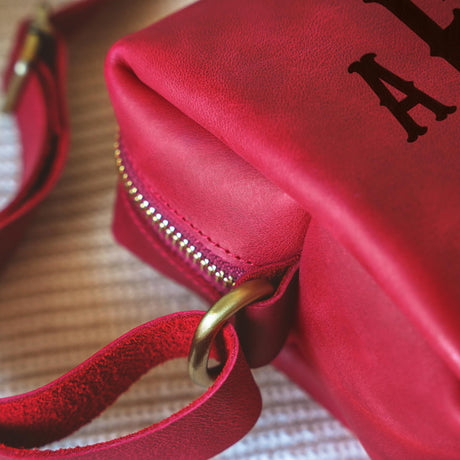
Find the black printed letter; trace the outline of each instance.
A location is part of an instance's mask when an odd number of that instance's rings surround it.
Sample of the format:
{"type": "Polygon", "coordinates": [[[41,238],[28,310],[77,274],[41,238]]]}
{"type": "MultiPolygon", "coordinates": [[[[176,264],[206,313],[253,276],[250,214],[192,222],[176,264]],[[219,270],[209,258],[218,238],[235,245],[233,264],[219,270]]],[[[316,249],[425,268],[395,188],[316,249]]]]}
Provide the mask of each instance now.
{"type": "Polygon", "coordinates": [[[410,0],[362,0],[366,3],[378,3],[387,9],[405,24],[423,40],[429,45],[432,56],[442,57],[460,72],[460,9],[457,8],[453,10],[454,18],[450,25],[443,29],[410,0]]]}
{"type": "Polygon", "coordinates": [[[408,112],[417,105],[421,104],[436,115],[436,120],[443,120],[450,114],[456,111],[456,106],[446,106],[415,87],[413,82],[404,80],[379,64],[375,60],[376,54],[370,53],[363,56],[360,60],[351,64],[348,69],[350,73],[358,72],[379,98],[381,105],[387,107],[393,115],[403,127],[406,131],[408,135],[408,142],[414,142],[420,136],[427,132],[427,127],[419,126],[408,112]],[[406,95],[407,96],[399,102],[384,83],[385,82],[406,95]]]}

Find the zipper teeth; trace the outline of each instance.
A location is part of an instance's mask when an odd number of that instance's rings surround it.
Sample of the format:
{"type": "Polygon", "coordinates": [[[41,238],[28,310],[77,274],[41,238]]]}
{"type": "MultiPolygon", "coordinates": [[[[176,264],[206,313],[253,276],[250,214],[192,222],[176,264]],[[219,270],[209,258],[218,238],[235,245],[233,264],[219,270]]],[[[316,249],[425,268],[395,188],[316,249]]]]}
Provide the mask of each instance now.
{"type": "Polygon", "coordinates": [[[231,275],[227,275],[223,270],[221,270],[200,252],[196,248],[183,233],[177,231],[161,213],[145,199],[131,179],[127,172],[121,156],[120,144],[118,138],[114,143],[114,156],[121,183],[126,187],[129,196],[138,209],[155,229],[157,233],[163,236],[165,240],[168,240],[181,251],[185,253],[200,269],[210,277],[227,287],[234,287],[235,281],[231,275]]]}

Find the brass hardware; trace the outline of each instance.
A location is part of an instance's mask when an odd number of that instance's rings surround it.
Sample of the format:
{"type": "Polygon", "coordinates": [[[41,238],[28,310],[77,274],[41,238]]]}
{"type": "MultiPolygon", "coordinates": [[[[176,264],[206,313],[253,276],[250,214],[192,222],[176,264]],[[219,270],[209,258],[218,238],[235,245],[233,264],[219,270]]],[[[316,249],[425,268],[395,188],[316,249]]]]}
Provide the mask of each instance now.
{"type": "Polygon", "coordinates": [[[197,385],[207,386],[211,385],[215,380],[214,376],[217,369],[208,369],[208,362],[212,345],[217,334],[226,322],[241,309],[274,293],[274,287],[267,281],[262,279],[256,280],[251,280],[234,289],[224,296],[216,303],[212,307],[204,316],[196,329],[188,358],[188,370],[191,378],[197,385]]]}
{"type": "Polygon", "coordinates": [[[18,101],[21,90],[29,73],[32,64],[37,58],[39,54],[43,35],[52,35],[52,27],[49,18],[49,7],[46,5],[40,5],[33,19],[30,24],[24,40],[23,45],[18,58],[14,65],[12,74],[9,81],[5,99],[2,109],[3,112],[8,113],[13,112],[18,101]]]}

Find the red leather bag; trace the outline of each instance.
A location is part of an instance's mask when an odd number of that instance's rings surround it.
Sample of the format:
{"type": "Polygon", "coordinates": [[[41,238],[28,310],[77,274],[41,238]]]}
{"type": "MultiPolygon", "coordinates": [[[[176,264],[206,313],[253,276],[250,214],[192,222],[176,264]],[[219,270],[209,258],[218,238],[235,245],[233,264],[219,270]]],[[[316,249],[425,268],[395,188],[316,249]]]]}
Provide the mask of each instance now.
{"type": "MultiPolygon", "coordinates": [[[[222,1],[202,1],[114,44],[106,61],[106,80],[121,130],[114,152],[121,176],[113,228],[118,240],[145,261],[213,302],[232,289],[255,279],[267,279],[275,288],[274,295],[245,307],[233,320],[248,365],[255,367],[275,360],[275,364],[355,432],[373,459],[459,459],[460,442],[460,410],[458,403],[460,368],[460,157],[458,152],[460,75],[460,11],[458,2],[394,0],[222,1]]],[[[176,418],[179,429],[170,422],[119,442],[55,455],[98,458],[99,454],[120,458],[132,449],[146,459],[145,445],[160,457],[206,458],[222,450],[252,426],[260,404],[233,330],[228,326],[219,350],[226,359],[224,370],[199,403],[176,418]],[[205,441],[215,422],[206,410],[193,417],[202,402],[232,407],[230,437],[213,444],[205,441]],[[189,435],[198,422],[204,433],[187,453],[172,442],[174,429],[189,435]],[[226,388],[217,404],[214,394],[226,388]]],[[[2,215],[2,249],[5,254],[27,212],[52,186],[59,171],[66,146],[66,121],[63,117],[59,48],[35,61],[35,71],[21,87],[21,100],[35,98],[33,115],[19,102],[16,108],[32,170],[47,174],[30,173],[32,185],[12,209],[2,215]],[[31,130],[28,117],[46,120],[31,130]],[[51,103],[43,104],[43,94],[52,94],[51,103]]],[[[76,428],[53,415],[52,429],[38,419],[50,419],[50,409],[41,408],[50,395],[30,395],[32,409],[24,409],[24,397],[8,402],[0,434],[5,445],[28,447],[62,436],[76,428]],[[37,427],[27,444],[22,441],[31,427],[37,427]],[[30,413],[40,414],[30,422],[30,413]]],[[[97,399],[97,410],[81,409],[80,425],[112,401],[140,373],[138,360],[126,356],[126,345],[140,342],[127,336],[116,343],[116,360],[104,362],[112,346],[86,363],[99,376],[106,372],[119,375],[119,359],[130,369],[130,381],[115,384],[108,393],[99,377],[97,389],[85,395],[97,399]]],[[[186,353],[199,318],[158,320],[173,322],[154,336],[163,343],[163,331],[185,324],[167,357],[186,353]]],[[[76,387],[71,377],[87,378],[84,366],[50,386],[50,392],[76,387]]],[[[53,16],[56,24],[71,24],[80,5],[53,16]]],[[[78,391],[71,390],[67,403],[54,399],[64,409],[81,403],[78,391]]],[[[2,458],[35,454],[11,447],[3,447],[2,458]]]]}

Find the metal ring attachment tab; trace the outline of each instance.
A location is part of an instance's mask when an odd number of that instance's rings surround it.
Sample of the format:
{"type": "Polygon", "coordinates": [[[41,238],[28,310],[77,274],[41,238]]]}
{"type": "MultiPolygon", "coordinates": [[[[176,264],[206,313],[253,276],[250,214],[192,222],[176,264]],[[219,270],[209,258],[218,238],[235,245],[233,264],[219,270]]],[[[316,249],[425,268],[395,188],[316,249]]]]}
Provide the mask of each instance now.
{"type": "Polygon", "coordinates": [[[188,368],[189,374],[193,382],[199,385],[208,386],[214,382],[215,378],[215,369],[208,369],[208,362],[212,345],[217,334],[226,322],[241,309],[272,294],[274,290],[273,286],[266,280],[260,279],[248,281],[232,290],[215,303],[203,317],[196,330],[193,338],[188,360],[188,368]]]}
{"type": "Polygon", "coordinates": [[[50,20],[50,9],[48,5],[44,4],[38,7],[34,18],[30,23],[17,59],[14,65],[13,70],[8,83],[4,102],[2,108],[2,112],[7,113],[13,112],[20,96],[21,91],[28,75],[33,64],[39,57],[42,51],[43,39],[44,36],[52,37],[53,29],[50,20]]]}

